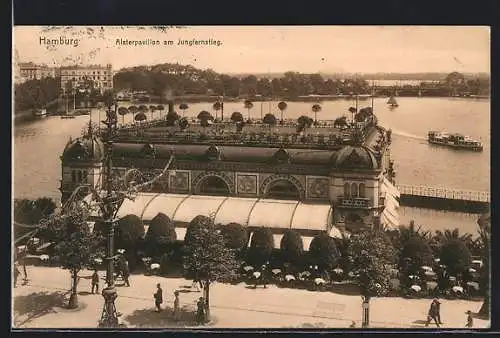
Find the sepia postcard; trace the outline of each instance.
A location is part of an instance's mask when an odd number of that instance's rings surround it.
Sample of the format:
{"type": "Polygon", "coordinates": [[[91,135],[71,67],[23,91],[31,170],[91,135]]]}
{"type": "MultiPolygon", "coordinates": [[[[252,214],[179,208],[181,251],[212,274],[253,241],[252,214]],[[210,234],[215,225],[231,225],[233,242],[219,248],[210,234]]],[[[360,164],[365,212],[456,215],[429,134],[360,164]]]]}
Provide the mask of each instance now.
{"type": "Polygon", "coordinates": [[[481,26],[14,26],[12,53],[13,108],[12,247],[12,329],[218,329],[227,328],[278,329],[477,329],[490,327],[490,28],[481,26]]]}

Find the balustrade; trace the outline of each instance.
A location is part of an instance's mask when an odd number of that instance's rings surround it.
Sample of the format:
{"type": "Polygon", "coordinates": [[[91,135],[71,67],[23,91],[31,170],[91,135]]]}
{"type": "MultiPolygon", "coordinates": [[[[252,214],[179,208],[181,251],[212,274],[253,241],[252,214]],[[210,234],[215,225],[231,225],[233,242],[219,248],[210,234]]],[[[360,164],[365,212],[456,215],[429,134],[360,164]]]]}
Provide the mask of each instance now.
{"type": "Polygon", "coordinates": [[[474,191],[466,190],[450,189],[433,187],[423,186],[399,185],[397,187],[402,195],[408,195],[428,197],[432,197],[450,199],[471,201],[484,202],[490,202],[490,193],[482,191],[474,191]]]}
{"type": "Polygon", "coordinates": [[[341,198],[340,201],[340,207],[351,208],[369,208],[370,206],[370,200],[367,198],[341,198]]]}

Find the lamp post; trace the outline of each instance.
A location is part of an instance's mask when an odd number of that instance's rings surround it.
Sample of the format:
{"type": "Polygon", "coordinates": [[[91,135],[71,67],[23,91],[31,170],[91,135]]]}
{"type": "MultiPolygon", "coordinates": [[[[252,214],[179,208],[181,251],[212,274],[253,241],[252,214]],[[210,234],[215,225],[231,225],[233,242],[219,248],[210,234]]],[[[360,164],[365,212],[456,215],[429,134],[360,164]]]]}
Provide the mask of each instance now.
{"type": "Polygon", "coordinates": [[[369,326],[369,297],[365,297],[364,299],[363,297],[362,308],[362,328],[368,328],[369,326]]]}
{"type": "Polygon", "coordinates": [[[107,226],[108,231],[107,236],[107,270],[106,277],[107,287],[102,290],[102,294],[104,299],[104,305],[99,326],[105,328],[114,328],[118,327],[118,318],[115,303],[117,297],[117,293],[114,284],[114,217],[116,205],[116,197],[113,193],[112,180],[112,136],[116,129],[117,125],[117,106],[115,102],[107,102],[106,120],[100,121],[107,126],[107,130],[103,138],[105,145],[105,176],[106,194],[103,200],[103,220],[107,226]]]}

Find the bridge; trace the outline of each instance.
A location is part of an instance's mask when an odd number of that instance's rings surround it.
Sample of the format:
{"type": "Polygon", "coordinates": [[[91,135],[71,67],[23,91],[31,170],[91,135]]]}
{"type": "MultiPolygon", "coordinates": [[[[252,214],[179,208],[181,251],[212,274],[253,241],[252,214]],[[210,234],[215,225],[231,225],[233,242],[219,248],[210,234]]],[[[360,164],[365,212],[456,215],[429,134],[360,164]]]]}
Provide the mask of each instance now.
{"type": "Polygon", "coordinates": [[[451,189],[436,187],[404,185],[396,185],[401,195],[399,203],[403,206],[428,208],[442,210],[446,210],[473,213],[481,213],[490,205],[490,193],[483,191],[464,190],[456,189],[451,189]]]}

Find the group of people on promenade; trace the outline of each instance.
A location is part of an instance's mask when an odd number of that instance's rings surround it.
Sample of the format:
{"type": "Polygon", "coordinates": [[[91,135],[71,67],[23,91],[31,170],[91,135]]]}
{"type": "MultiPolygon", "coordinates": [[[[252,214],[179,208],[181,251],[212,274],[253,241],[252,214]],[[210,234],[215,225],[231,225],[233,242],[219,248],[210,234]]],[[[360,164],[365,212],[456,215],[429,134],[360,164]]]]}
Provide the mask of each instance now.
{"type": "MultiPolygon", "coordinates": [[[[441,320],[440,309],[441,303],[436,297],[431,303],[428,313],[427,320],[425,324],[426,328],[428,326],[432,320],[434,321],[437,327],[439,327],[443,324],[441,320]]],[[[469,309],[467,312],[467,322],[465,326],[465,327],[470,328],[472,328],[473,324],[473,320],[472,313],[469,309]]]]}
{"type": "MultiPolygon", "coordinates": [[[[443,324],[441,320],[441,303],[436,297],[431,303],[429,308],[425,324],[426,328],[433,320],[438,328],[443,324]]],[[[197,301],[196,322],[200,325],[207,323],[207,307],[205,297],[199,297],[197,301]]],[[[180,298],[179,300],[180,293],[178,290],[174,290],[173,315],[175,321],[180,321],[181,317],[180,298]]],[[[153,295],[156,312],[161,312],[162,310],[161,304],[163,303],[163,290],[158,282],[156,291],[153,295]]],[[[126,286],[130,286],[129,277],[130,275],[128,267],[128,263],[125,259],[121,262],[119,272],[123,277],[126,286]]],[[[95,269],[91,277],[91,294],[99,293],[99,274],[97,269],[95,269]]],[[[20,265],[17,261],[14,265],[14,287],[17,287],[17,282],[20,274],[19,265],[20,265]]],[[[473,318],[472,313],[469,309],[467,312],[467,321],[465,325],[466,328],[473,328],[473,318]]],[[[199,280],[195,278],[191,288],[199,292],[203,289],[203,285],[199,280]]],[[[24,280],[26,284],[28,279],[26,265],[21,263],[24,274],[24,280]]],[[[267,285],[265,275],[266,267],[265,264],[262,268],[262,282],[267,285]]],[[[355,327],[355,323],[352,323],[350,327],[355,327]]]]}
{"type": "MultiPolygon", "coordinates": [[[[199,297],[197,303],[196,322],[200,325],[206,323],[207,314],[206,307],[206,302],[204,297],[199,297]]],[[[161,304],[163,303],[163,290],[160,283],[157,284],[157,289],[153,296],[155,303],[155,312],[161,312],[162,310],[161,304]]],[[[180,293],[177,289],[174,292],[174,299],[173,316],[175,321],[181,321],[181,314],[180,301],[179,297],[180,293]]],[[[194,280],[196,281],[192,282],[198,286],[198,281],[194,280]]]]}
{"type": "MultiPolygon", "coordinates": [[[[118,271],[117,276],[121,276],[123,279],[124,283],[126,287],[130,287],[130,283],[129,279],[130,275],[129,265],[127,260],[123,258],[120,258],[118,266],[118,271]]],[[[95,268],[91,278],[91,292],[92,294],[97,293],[98,295],[99,291],[99,283],[100,279],[97,268],[95,268]]]]}

